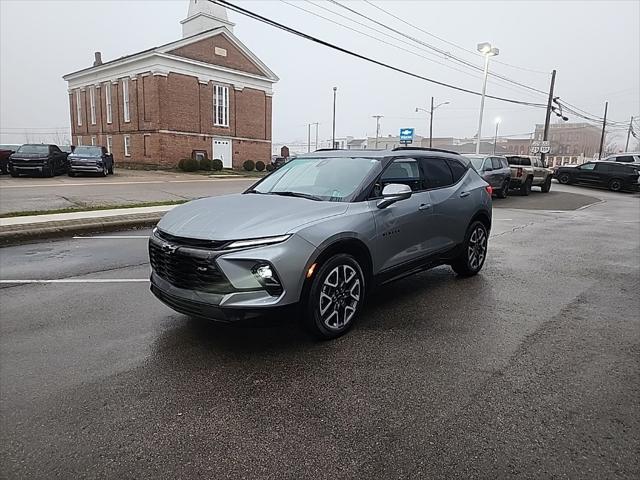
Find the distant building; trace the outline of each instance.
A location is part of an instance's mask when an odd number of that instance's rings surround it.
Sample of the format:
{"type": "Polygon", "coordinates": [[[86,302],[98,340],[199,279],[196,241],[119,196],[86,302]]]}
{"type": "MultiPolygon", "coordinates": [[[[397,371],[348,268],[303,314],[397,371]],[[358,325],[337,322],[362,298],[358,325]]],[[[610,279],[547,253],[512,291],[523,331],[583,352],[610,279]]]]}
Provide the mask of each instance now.
{"type": "Polygon", "coordinates": [[[498,142],[498,146],[502,147],[506,153],[516,155],[529,155],[532,139],[530,138],[506,138],[500,139],[499,137],[498,142]]]}
{"type": "Polygon", "coordinates": [[[103,63],[98,51],[93,66],[65,75],[68,85],[73,144],[104,144],[114,155],[117,163],[146,166],[175,167],[181,158],[191,157],[221,158],[225,167],[239,167],[247,159],[269,161],[271,153],[272,108],[273,85],[279,78],[233,34],[234,24],[228,20],[226,10],[221,6],[205,0],[190,0],[187,18],[182,21],[183,39],[103,63]]]}
{"type": "MultiPolygon", "coordinates": [[[[591,157],[598,152],[599,148],[601,133],[601,128],[587,123],[559,123],[550,125],[548,138],[550,142],[551,151],[549,155],[558,156],[580,156],[591,157]]],[[[544,124],[537,124],[535,129],[534,138],[537,140],[542,140],[544,131],[544,124]]]]}
{"type": "MultiPolygon", "coordinates": [[[[493,153],[501,155],[507,153],[506,149],[499,144],[494,146],[494,142],[482,141],[480,143],[480,153],[483,154],[493,154],[493,153]]],[[[463,144],[454,146],[452,149],[457,152],[463,154],[476,154],[476,143],[474,142],[463,143],[463,144]]]]}

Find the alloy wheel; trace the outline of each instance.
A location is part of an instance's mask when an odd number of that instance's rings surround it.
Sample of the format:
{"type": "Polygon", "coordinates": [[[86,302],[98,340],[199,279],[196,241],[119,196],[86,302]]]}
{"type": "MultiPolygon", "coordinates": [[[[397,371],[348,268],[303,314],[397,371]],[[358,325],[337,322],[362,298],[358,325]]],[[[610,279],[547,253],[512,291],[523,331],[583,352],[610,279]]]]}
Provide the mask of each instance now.
{"type": "Polygon", "coordinates": [[[468,257],[469,267],[473,270],[479,269],[482,265],[486,255],[487,247],[487,234],[485,229],[478,225],[474,230],[469,238],[468,249],[468,257]]]}
{"type": "Polygon", "coordinates": [[[332,269],[325,278],[321,288],[319,302],[319,314],[324,325],[331,330],[340,330],[347,326],[356,313],[361,297],[361,280],[357,271],[351,265],[341,264],[332,269]]]}

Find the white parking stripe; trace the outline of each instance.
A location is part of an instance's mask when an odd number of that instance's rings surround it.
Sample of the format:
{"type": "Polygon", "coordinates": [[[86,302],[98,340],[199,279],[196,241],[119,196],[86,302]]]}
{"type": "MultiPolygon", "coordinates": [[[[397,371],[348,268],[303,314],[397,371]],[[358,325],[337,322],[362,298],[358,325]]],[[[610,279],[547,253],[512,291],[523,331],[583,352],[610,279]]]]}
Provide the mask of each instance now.
{"type": "Polygon", "coordinates": [[[58,283],[107,283],[140,283],[144,282],[148,283],[150,279],[146,278],[144,279],[62,279],[40,280],[26,280],[22,279],[18,280],[8,280],[4,279],[0,280],[0,284],[35,284],[58,283]]]}
{"type": "Polygon", "coordinates": [[[117,236],[74,236],[73,239],[147,239],[150,237],[147,235],[123,235],[119,236],[115,235],[117,236]]]}

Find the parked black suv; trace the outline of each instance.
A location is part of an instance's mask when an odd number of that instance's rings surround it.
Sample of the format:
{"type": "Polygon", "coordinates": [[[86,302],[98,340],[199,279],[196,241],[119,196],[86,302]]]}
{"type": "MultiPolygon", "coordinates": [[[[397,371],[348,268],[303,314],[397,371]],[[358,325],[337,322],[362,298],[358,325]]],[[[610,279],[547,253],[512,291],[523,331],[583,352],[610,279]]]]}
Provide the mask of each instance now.
{"type": "Polygon", "coordinates": [[[606,187],[613,191],[630,190],[635,191],[639,190],[640,166],[632,164],[625,164],[618,162],[611,162],[600,161],[596,162],[589,162],[575,167],[563,166],[558,168],[554,175],[561,184],[570,184],[574,183],[604,187],[606,187]]]}
{"type": "Polygon", "coordinates": [[[23,173],[38,173],[44,176],[52,177],[58,174],[62,174],[67,173],[68,167],[68,153],[61,151],[57,145],[49,144],[25,144],[9,157],[9,169],[11,176],[16,177],[23,173]]]}

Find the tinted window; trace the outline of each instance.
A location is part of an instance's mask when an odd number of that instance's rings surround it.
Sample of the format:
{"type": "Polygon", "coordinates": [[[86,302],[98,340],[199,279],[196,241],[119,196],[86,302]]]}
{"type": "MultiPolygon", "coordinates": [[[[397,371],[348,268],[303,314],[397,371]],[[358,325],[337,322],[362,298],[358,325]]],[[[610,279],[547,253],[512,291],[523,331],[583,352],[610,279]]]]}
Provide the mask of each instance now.
{"type": "Polygon", "coordinates": [[[482,169],[483,170],[490,170],[493,168],[492,163],[490,158],[487,158],[484,162],[482,169]]]}
{"type": "Polygon", "coordinates": [[[523,157],[508,157],[507,156],[509,165],[524,166],[531,166],[531,161],[529,158],[523,157]]]}
{"type": "Polygon", "coordinates": [[[634,161],[634,160],[633,156],[619,156],[614,158],[615,161],[618,162],[633,163],[634,161]]]}
{"type": "Polygon", "coordinates": [[[467,168],[460,162],[452,159],[446,159],[447,162],[452,172],[453,176],[453,183],[457,183],[466,173],[467,168]]]}
{"type": "Polygon", "coordinates": [[[47,155],[49,152],[49,147],[46,145],[23,145],[18,149],[18,153],[31,154],[42,154],[47,155]]]}
{"type": "Polygon", "coordinates": [[[612,165],[603,163],[602,163],[595,165],[595,171],[606,173],[610,172],[614,170],[612,165]]]}
{"type": "Polygon", "coordinates": [[[638,169],[632,166],[622,165],[612,165],[611,168],[613,172],[623,174],[636,174],[638,173],[638,169]]]}
{"type": "MultiPolygon", "coordinates": [[[[381,188],[389,184],[394,183],[407,185],[414,191],[418,191],[424,189],[424,183],[420,171],[417,160],[410,158],[401,158],[393,161],[387,168],[382,175],[380,180],[381,188]]],[[[382,193],[377,191],[373,195],[378,196],[382,193]]]]}
{"type": "Polygon", "coordinates": [[[493,157],[492,160],[492,165],[493,169],[501,169],[502,167],[501,163],[499,158],[493,157]]]}
{"type": "Polygon", "coordinates": [[[502,157],[501,162],[504,168],[508,168],[509,166],[508,161],[502,157]]]}
{"type": "Polygon", "coordinates": [[[454,184],[453,175],[446,161],[447,160],[436,158],[422,158],[421,162],[425,177],[427,188],[441,188],[454,184]]]}
{"type": "Polygon", "coordinates": [[[594,163],[586,163],[588,164],[584,164],[576,168],[578,168],[582,170],[592,170],[595,168],[596,164],[594,163]]]}

